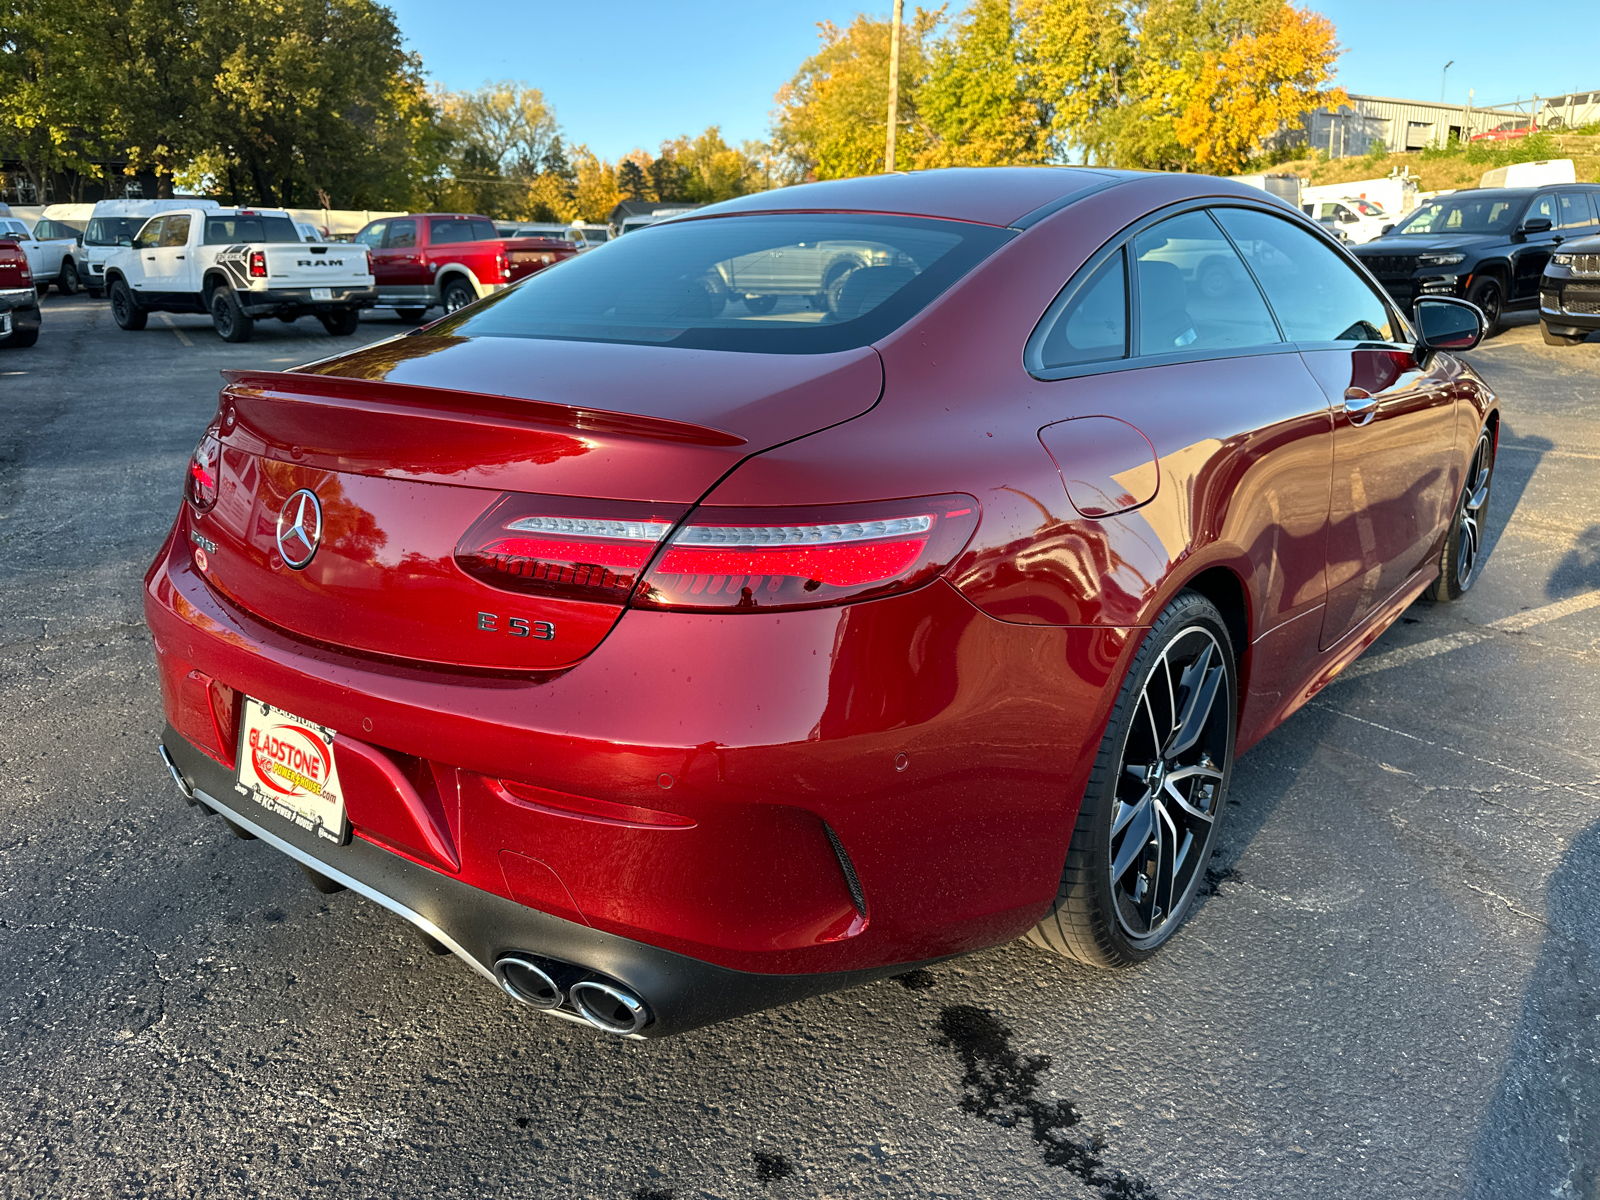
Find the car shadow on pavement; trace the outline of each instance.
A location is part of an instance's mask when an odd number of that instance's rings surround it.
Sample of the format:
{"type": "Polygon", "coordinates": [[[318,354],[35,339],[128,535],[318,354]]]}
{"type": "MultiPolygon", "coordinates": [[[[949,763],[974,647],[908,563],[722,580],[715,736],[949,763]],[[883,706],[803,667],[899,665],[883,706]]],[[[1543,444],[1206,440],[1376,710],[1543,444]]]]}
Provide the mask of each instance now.
{"type": "Polygon", "coordinates": [[[1522,1014],[1512,1037],[1502,1078],[1484,1118],[1473,1151],[1471,1178],[1465,1195],[1471,1200],[1500,1200],[1507,1197],[1552,1197],[1558,1200],[1589,1200],[1600,1195],[1600,922],[1600,825],[1599,821],[1576,838],[1548,884],[1545,919],[1527,912],[1516,915],[1545,929],[1545,940],[1525,988],[1522,1014]]]}
{"type": "Polygon", "coordinates": [[[1519,506],[1523,495],[1548,452],[1555,449],[1555,444],[1545,437],[1518,435],[1511,421],[1502,419],[1493,474],[1489,514],[1489,533],[1485,548],[1487,563],[1492,563],[1493,552],[1519,506]]]}
{"type": "Polygon", "coordinates": [[[1556,566],[1546,585],[1546,593],[1554,600],[1600,589],[1600,524],[1594,524],[1575,537],[1573,546],[1556,566]]]}

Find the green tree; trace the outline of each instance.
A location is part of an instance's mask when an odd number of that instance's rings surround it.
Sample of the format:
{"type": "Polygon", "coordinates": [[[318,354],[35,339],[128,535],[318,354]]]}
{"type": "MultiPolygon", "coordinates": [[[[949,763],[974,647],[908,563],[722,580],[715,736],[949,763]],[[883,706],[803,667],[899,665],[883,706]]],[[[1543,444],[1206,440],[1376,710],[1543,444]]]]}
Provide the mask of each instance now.
{"type": "MultiPolygon", "coordinates": [[[[890,23],[858,15],[845,30],[827,21],[818,25],[822,47],[777,94],[773,140],[804,174],[823,179],[874,173],[883,170],[889,86],[890,23]]],[[[930,135],[918,112],[918,94],[930,71],[927,45],[945,10],[928,11],[919,8],[902,27],[899,66],[897,152],[911,161],[928,146],[930,135]]]]}
{"type": "Polygon", "coordinates": [[[962,16],[933,48],[928,76],[916,91],[916,108],[928,130],[928,143],[913,159],[918,167],[1039,163],[1044,160],[1049,148],[1045,137],[1045,115],[1037,96],[1030,94],[1023,70],[1024,45],[1009,0],[973,0],[962,16]]]}
{"type": "Polygon", "coordinates": [[[42,203],[51,178],[61,171],[94,171],[93,159],[103,150],[108,89],[101,58],[113,10],[100,0],[9,0],[0,11],[0,157],[19,161],[22,175],[42,203]]]}
{"type": "Polygon", "coordinates": [[[1037,106],[1051,157],[1059,161],[1082,160],[1101,146],[1100,123],[1105,114],[1119,103],[1135,52],[1129,17],[1124,0],[1019,0],[1017,10],[1018,34],[1025,71],[1027,93],[1037,106]]]}

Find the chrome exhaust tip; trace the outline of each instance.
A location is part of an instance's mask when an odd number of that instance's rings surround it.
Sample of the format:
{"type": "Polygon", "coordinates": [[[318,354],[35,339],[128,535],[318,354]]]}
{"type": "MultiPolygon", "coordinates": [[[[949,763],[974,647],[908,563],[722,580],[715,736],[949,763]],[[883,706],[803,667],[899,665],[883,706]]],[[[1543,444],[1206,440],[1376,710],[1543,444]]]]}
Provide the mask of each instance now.
{"type": "Polygon", "coordinates": [[[545,968],[538,962],[520,955],[503,955],[493,965],[494,975],[507,994],[518,1001],[540,1009],[555,1009],[563,1002],[563,991],[545,968]]]}
{"type": "Polygon", "coordinates": [[[593,979],[574,984],[569,991],[569,998],[576,1009],[591,1025],[606,1032],[621,1035],[637,1034],[649,1021],[649,1014],[642,1000],[621,987],[593,979]]]}
{"type": "Polygon", "coordinates": [[[174,782],[187,804],[194,807],[198,802],[194,793],[194,789],[171,756],[164,744],[158,742],[158,752],[163,762],[167,768],[174,782]]]}

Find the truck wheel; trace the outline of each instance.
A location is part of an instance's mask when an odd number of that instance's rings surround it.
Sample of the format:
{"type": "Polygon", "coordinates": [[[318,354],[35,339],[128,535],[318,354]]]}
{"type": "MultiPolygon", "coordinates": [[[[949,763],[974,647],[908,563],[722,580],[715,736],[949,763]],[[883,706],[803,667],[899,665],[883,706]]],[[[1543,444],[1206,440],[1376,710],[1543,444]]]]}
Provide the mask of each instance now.
{"type": "Polygon", "coordinates": [[[249,340],[253,333],[253,319],[244,313],[234,292],[229,287],[218,287],[212,295],[210,308],[215,329],[224,342],[241,343],[249,340]]]}
{"type": "Polygon", "coordinates": [[[351,308],[319,315],[319,319],[329,334],[335,336],[350,336],[356,332],[359,325],[359,310],[351,308]]]}
{"type": "Polygon", "coordinates": [[[402,321],[411,322],[421,321],[426,314],[427,310],[422,308],[402,308],[396,310],[396,314],[402,321]]]}
{"type": "Polygon", "coordinates": [[[30,347],[36,344],[39,334],[38,327],[28,329],[15,329],[5,343],[7,345],[20,348],[30,347]]]}
{"type": "Polygon", "coordinates": [[[127,283],[119,278],[111,282],[109,289],[110,304],[113,317],[119,328],[129,331],[143,330],[147,325],[148,314],[139,307],[127,283]]]}
{"type": "Polygon", "coordinates": [[[756,315],[764,315],[772,312],[776,306],[777,300],[777,295],[745,295],[744,300],[746,310],[756,315]]]}
{"type": "Polygon", "coordinates": [[[474,302],[477,298],[472,286],[463,280],[455,279],[446,285],[442,293],[442,302],[446,314],[452,313],[474,302]]]}
{"type": "Polygon", "coordinates": [[[57,287],[61,294],[70,296],[76,294],[80,289],[80,282],[76,267],[72,260],[68,259],[63,262],[56,283],[57,287]]]}

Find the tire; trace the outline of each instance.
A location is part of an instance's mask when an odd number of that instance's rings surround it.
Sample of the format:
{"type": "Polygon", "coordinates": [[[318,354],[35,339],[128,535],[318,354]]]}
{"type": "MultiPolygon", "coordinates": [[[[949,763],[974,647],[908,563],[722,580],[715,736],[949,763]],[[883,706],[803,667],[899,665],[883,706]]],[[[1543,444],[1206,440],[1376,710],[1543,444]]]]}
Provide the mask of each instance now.
{"type": "Polygon", "coordinates": [[[1033,944],[1096,967],[1124,967],[1148,960],[1178,930],[1205,878],[1225,803],[1233,763],[1237,706],[1235,656],[1223,617],[1211,601],[1194,591],[1184,591],[1164,610],[1146,635],[1123,683],[1097,754],[1076,823],[1056,900],[1043,920],[1027,936],[1033,944]],[[1164,854],[1171,837],[1189,839],[1179,855],[1164,854]],[[1150,785],[1151,773],[1159,773],[1160,787],[1150,785]]]}
{"type": "Polygon", "coordinates": [[[777,300],[776,295],[748,295],[743,298],[746,310],[756,315],[764,315],[772,312],[776,306],[777,300]]]}
{"type": "Polygon", "coordinates": [[[214,326],[218,334],[225,342],[234,343],[246,342],[253,336],[254,320],[243,312],[236,295],[230,287],[218,287],[211,294],[210,309],[214,326]]]}
{"type": "Polygon", "coordinates": [[[74,295],[80,290],[80,282],[76,267],[72,260],[68,259],[63,261],[56,282],[57,289],[63,295],[69,296],[74,295]]]}
{"type": "Polygon", "coordinates": [[[281,314],[276,318],[281,322],[292,325],[298,320],[299,314],[294,313],[290,314],[281,314]]]}
{"type": "Polygon", "coordinates": [[[1503,313],[1505,296],[1503,283],[1496,275],[1483,275],[1474,281],[1467,294],[1466,299],[1480,308],[1484,314],[1485,320],[1484,338],[1496,332],[1503,313]]]}
{"type": "Polygon", "coordinates": [[[1544,344],[1554,346],[1571,346],[1580,344],[1587,339],[1587,333],[1569,334],[1559,334],[1552,331],[1547,322],[1541,319],[1540,325],[1541,334],[1544,344]]]}
{"type": "Polygon", "coordinates": [[[411,322],[421,321],[426,314],[427,310],[422,308],[405,308],[396,310],[396,314],[402,321],[411,322]]]}
{"type": "Polygon", "coordinates": [[[35,328],[25,330],[14,329],[13,333],[0,344],[4,347],[29,348],[36,344],[39,336],[39,330],[35,328]]]}
{"type": "Polygon", "coordinates": [[[443,287],[441,298],[446,315],[453,313],[476,301],[478,297],[469,283],[461,279],[453,279],[443,287]]]}
{"type": "Polygon", "coordinates": [[[319,319],[328,333],[334,336],[350,336],[357,332],[359,325],[359,309],[340,309],[334,313],[320,314],[319,319]]]}
{"type": "Polygon", "coordinates": [[[1470,589],[1481,571],[1487,556],[1484,545],[1495,455],[1494,437],[1491,430],[1485,428],[1480,431],[1439,561],[1440,575],[1427,593],[1436,602],[1450,602],[1458,599],[1470,589]]]}
{"type": "Polygon", "coordinates": [[[149,314],[141,309],[126,282],[121,279],[114,279],[109,286],[110,305],[114,320],[121,329],[128,331],[139,331],[145,329],[149,314]]]}

